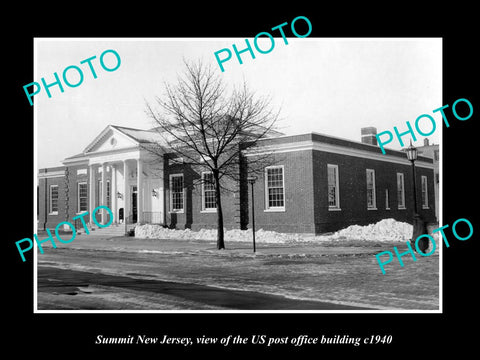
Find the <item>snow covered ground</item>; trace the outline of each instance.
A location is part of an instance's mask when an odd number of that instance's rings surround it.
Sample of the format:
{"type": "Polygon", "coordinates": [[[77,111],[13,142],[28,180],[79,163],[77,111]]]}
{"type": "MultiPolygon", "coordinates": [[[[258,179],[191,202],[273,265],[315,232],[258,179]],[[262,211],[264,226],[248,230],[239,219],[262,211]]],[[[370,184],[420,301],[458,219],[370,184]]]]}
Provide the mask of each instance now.
{"type": "MultiPolygon", "coordinates": [[[[353,225],[329,235],[322,235],[300,234],[296,233],[292,234],[282,233],[260,229],[256,232],[256,241],[260,243],[275,243],[282,244],[294,242],[308,242],[354,240],[366,240],[384,242],[405,241],[411,238],[412,232],[412,225],[392,219],[384,219],[376,223],[365,226],[353,225]]],[[[148,225],[140,225],[135,228],[135,237],[140,238],[174,239],[195,240],[205,240],[212,241],[216,239],[217,231],[214,229],[203,229],[199,231],[166,229],[159,225],[148,225]]],[[[235,230],[225,230],[225,241],[252,242],[252,229],[246,230],[233,229],[235,230]]]]}
{"type": "Polygon", "coordinates": [[[345,239],[370,240],[379,241],[405,241],[410,239],[412,235],[413,226],[407,223],[397,221],[390,218],[388,219],[384,219],[374,224],[370,224],[365,226],[353,225],[334,233],[333,235],[329,236],[332,239],[340,240],[345,239]]]}
{"type": "Polygon", "coordinates": [[[406,242],[411,236],[413,226],[390,219],[386,219],[367,226],[351,226],[335,233],[318,236],[303,234],[286,234],[261,230],[257,231],[257,251],[253,254],[251,231],[232,230],[226,231],[226,251],[218,251],[215,246],[216,230],[171,230],[152,225],[137,226],[135,237],[103,235],[98,232],[88,235],[82,234],[73,242],[38,255],[38,269],[48,271],[39,290],[39,309],[203,309],[211,307],[211,303],[184,302],[183,297],[165,293],[159,295],[157,290],[163,281],[236,291],[244,290],[296,299],[381,309],[438,309],[439,289],[439,256],[417,257],[417,261],[404,255],[404,267],[394,260],[386,266],[386,275],[382,274],[375,255],[385,250],[393,252],[393,245],[402,253],[406,251],[406,242]],[[93,275],[87,281],[77,277],[78,272],[154,280],[159,282],[150,288],[131,288],[135,282],[99,283],[93,275]],[[81,286],[77,290],[69,288],[58,296],[58,289],[63,284],[81,286]],[[64,281],[51,280],[52,274],[56,274],[64,281]],[[48,268],[62,269],[58,273],[48,268]]]}

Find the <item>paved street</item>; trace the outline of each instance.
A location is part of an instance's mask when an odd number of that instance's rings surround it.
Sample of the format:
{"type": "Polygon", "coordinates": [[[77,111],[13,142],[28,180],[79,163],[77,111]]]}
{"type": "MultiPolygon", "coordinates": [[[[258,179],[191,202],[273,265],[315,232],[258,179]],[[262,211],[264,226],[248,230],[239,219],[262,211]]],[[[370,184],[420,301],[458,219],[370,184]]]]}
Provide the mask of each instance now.
{"type": "Polygon", "coordinates": [[[59,244],[57,249],[45,247],[45,254],[38,254],[38,310],[213,310],[336,310],[381,309],[438,310],[439,255],[419,258],[415,261],[405,256],[403,269],[397,262],[386,265],[387,275],[382,275],[374,254],[386,250],[392,250],[393,245],[369,242],[284,244],[280,245],[258,244],[256,254],[252,253],[251,244],[245,243],[226,244],[227,250],[217,251],[214,242],[169,240],[139,239],[126,237],[104,238],[94,235],[78,235],[71,244],[59,244]]]}
{"type": "Polygon", "coordinates": [[[68,297],[76,297],[69,306],[83,308],[79,305],[84,304],[84,308],[97,309],[129,309],[129,307],[155,309],[170,308],[175,309],[174,304],[179,309],[187,308],[206,309],[279,310],[279,309],[310,310],[328,309],[335,310],[354,310],[363,308],[316,301],[290,299],[285,297],[259,293],[260,292],[231,290],[208,286],[168,281],[102,274],[42,266],[39,275],[39,290],[46,303],[49,294],[53,294],[57,301],[50,299],[51,303],[57,303],[61,297],[66,304],[68,297]],[[102,293],[101,289],[104,289],[103,294],[107,293],[106,289],[116,293],[118,300],[120,293],[126,300],[116,301],[104,296],[102,302],[98,301],[102,293]],[[140,301],[135,306],[135,293],[140,301]],[[141,303],[141,307],[137,306],[141,303]]]}

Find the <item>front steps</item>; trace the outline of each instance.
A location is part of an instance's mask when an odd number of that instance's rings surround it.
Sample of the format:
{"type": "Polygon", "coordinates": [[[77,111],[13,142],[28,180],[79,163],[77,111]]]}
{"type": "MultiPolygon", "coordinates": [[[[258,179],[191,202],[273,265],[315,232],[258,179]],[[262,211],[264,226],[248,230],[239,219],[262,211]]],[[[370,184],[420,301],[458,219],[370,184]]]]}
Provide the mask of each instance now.
{"type": "MultiPolygon", "coordinates": [[[[124,224],[111,224],[111,225],[107,227],[101,228],[97,226],[91,226],[93,227],[88,226],[89,233],[93,235],[104,235],[112,237],[121,236],[125,236],[125,229],[129,230],[134,228],[136,224],[128,224],[126,228],[124,224]]],[[[77,234],[86,234],[85,228],[81,227],[83,228],[77,230],[77,234]]]]}

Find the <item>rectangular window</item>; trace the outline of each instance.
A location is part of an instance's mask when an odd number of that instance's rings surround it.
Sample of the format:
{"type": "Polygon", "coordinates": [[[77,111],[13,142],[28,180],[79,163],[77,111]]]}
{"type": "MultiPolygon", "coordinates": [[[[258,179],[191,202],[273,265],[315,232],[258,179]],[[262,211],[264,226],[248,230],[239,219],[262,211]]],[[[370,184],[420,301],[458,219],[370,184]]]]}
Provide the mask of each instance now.
{"type": "Polygon", "coordinates": [[[339,182],[338,169],[338,165],[327,164],[328,188],[328,205],[330,210],[340,209],[339,198],[339,182]]]}
{"type": "Polygon", "coordinates": [[[170,208],[172,212],[184,212],[184,191],[183,178],[183,174],[171,174],[170,177],[170,208]]]}
{"type": "Polygon", "coordinates": [[[367,194],[367,208],[370,209],[376,209],[376,201],[375,180],[375,171],[372,169],[366,169],[367,194]]]}
{"type": "Polygon", "coordinates": [[[83,212],[88,211],[87,197],[88,197],[87,183],[85,182],[81,182],[83,183],[78,183],[78,197],[77,201],[78,207],[77,212],[79,213],[83,212]]]}
{"type": "Polygon", "coordinates": [[[265,176],[266,210],[284,210],[285,208],[284,178],[284,166],[272,166],[265,169],[265,176]]]}
{"type": "Polygon", "coordinates": [[[402,173],[397,173],[397,198],[398,208],[401,209],[405,209],[405,198],[404,179],[404,174],[402,173]]]}
{"type": "Polygon", "coordinates": [[[390,210],[389,201],[389,191],[387,188],[385,191],[385,208],[386,210],[390,210]]]}
{"type": "Polygon", "coordinates": [[[58,214],[58,185],[51,185],[50,188],[50,214],[58,214]]]}
{"type": "Polygon", "coordinates": [[[428,203],[428,191],[427,180],[427,176],[421,176],[421,185],[422,203],[422,208],[427,209],[429,208],[428,203]]]}
{"type": "Polygon", "coordinates": [[[214,180],[212,172],[202,172],[202,210],[207,211],[213,211],[217,209],[216,202],[216,197],[214,180]]]}
{"type": "Polygon", "coordinates": [[[110,208],[111,197],[110,184],[110,180],[106,180],[106,204],[103,204],[103,184],[102,180],[98,180],[98,185],[96,190],[97,192],[98,206],[103,205],[105,205],[110,208]]]}

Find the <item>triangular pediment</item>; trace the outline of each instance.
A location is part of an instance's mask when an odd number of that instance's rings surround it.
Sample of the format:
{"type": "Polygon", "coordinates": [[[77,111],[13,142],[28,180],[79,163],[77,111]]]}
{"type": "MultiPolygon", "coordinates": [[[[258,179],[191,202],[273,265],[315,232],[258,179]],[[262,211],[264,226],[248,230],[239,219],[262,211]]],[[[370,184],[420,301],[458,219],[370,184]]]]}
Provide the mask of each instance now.
{"type": "Polygon", "coordinates": [[[114,127],[109,125],[85,148],[84,153],[91,153],[98,152],[109,151],[126,148],[131,148],[139,145],[139,142],[123,133],[114,127]]]}

